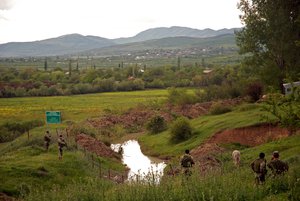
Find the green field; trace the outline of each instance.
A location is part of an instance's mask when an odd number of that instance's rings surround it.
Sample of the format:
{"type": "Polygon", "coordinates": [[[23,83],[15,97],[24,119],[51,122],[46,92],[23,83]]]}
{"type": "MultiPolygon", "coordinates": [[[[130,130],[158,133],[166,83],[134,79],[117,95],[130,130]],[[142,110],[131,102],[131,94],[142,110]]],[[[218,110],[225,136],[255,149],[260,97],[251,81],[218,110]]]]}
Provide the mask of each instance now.
{"type": "Polygon", "coordinates": [[[63,123],[67,121],[77,122],[92,117],[97,117],[107,110],[119,113],[137,105],[138,104],[151,104],[156,101],[161,101],[165,99],[167,95],[167,90],[151,90],[147,91],[120,92],[110,93],[103,93],[83,95],[47,97],[37,97],[15,98],[4,98],[0,99],[0,124],[9,121],[19,121],[31,119],[45,119],[45,111],[61,111],[62,115],[63,123]]]}

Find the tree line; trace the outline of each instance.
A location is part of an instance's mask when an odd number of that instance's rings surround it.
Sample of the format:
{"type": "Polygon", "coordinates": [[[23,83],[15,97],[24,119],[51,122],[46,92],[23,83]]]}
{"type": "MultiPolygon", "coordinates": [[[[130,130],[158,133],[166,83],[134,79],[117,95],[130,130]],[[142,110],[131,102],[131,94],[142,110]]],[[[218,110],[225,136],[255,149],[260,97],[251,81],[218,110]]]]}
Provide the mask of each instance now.
{"type": "Polygon", "coordinates": [[[141,69],[136,66],[123,68],[107,68],[95,69],[77,70],[56,68],[46,71],[33,68],[24,68],[20,69],[14,68],[4,68],[0,69],[0,97],[46,96],[67,95],[92,93],[101,92],[128,91],[150,89],[161,89],[171,87],[191,87],[210,88],[207,92],[211,96],[218,96],[226,98],[235,97],[239,96],[245,92],[245,88],[251,83],[255,82],[255,77],[249,78],[240,66],[236,66],[214,67],[208,71],[204,66],[181,66],[181,68],[169,66],[146,68],[141,69]]]}

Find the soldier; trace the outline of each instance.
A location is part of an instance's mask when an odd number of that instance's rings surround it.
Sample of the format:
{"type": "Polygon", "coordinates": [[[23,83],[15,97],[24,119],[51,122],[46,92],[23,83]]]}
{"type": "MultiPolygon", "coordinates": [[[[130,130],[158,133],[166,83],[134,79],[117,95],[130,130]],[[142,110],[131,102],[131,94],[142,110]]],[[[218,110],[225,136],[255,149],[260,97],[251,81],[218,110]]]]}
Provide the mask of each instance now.
{"type": "Polygon", "coordinates": [[[195,164],[193,158],[190,154],[189,150],[185,150],[185,154],[181,157],[181,166],[183,169],[183,173],[188,176],[192,175],[191,174],[191,172],[190,168],[195,164]]]}
{"type": "Polygon", "coordinates": [[[255,174],[255,182],[258,186],[258,184],[263,184],[265,181],[265,176],[267,173],[266,165],[267,163],[265,158],[265,154],[264,153],[260,153],[259,156],[259,158],[255,160],[251,163],[251,167],[255,174]]]}
{"type": "Polygon", "coordinates": [[[63,147],[68,145],[66,144],[68,143],[66,143],[64,138],[62,134],[60,134],[58,140],[59,155],[59,160],[61,160],[63,155],[63,147]]]}
{"type": "Polygon", "coordinates": [[[49,131],[47,130],[44,136],[44,143],[46,151],[48,151],[51,139],[51,136],[49,131]]]}
{"type": "Polygon", "coordinates": [[[273,154],[272,160],[267,164],[268,168],[270,168],[274,177],[278,175],[282,175],[286,172],[287,172],[289,168],[288,164],[284,162],[279,159],[279,153],[278,151],[274,151],[273,154]]]}
{"type": "Polygon", "coordinates": [[[239,167],[240,165],[240,158],[241,156],[240,151],[236,150],[235,149],[232,153],[233,163],[234,161],[235,166],[239,167]]]}

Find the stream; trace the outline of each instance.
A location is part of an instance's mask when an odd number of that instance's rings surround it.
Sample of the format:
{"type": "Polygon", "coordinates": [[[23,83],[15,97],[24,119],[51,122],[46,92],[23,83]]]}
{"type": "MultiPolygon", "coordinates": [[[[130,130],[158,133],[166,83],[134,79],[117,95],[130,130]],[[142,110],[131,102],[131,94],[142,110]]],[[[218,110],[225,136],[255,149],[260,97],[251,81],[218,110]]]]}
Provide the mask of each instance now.
{"type": "Polygon", "coordinates": [[[123,150],[122,157],[122,162],[127,165],[127,166],[130,170],[128,173],[128,181],[147,181],[157,183],[159,183],[160,179],[161,178],[163,174],[163,170],[166,166],[166,165],[163,161],[159,162],[158,163],[156,158],[155,162],[150,158],[144,155],[141,151],[139,143],[135,140],[130,140],[120,144],[112,144],[111,147],[117,153],[119,150],[121,146],[123,150]]]}

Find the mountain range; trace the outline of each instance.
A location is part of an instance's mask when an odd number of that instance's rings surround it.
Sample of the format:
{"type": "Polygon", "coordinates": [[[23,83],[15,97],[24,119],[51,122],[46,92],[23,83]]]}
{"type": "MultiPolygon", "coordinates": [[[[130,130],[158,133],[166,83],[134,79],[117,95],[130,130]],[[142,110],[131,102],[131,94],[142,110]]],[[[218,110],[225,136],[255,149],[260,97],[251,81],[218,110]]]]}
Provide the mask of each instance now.
{"type": "Polygon", "coordinates": [[[154,28],[143,31],[132,37],[125,38],[109,39],[96,36],[85,36],[78,34],[71,34],[49,39],[30,42],[9,42],[11,43],[0,44],[0,57],[24,57],[47,56],[54,56],[76,54],[87,54],[91,53],[101,55],[108,55],[119,54],[117,50],[121,51],[134,51],[143,49],[185,47],[208,41],[212,42],[216,39],[220,40],[220,37],[230,38],[230,41],[233,41],[235,31],[239,30],[239,28],[225,29],[217,30],[207,29],[201,30],[184,27],[175,26],[167,28],[166,27],[154,28]]]}

